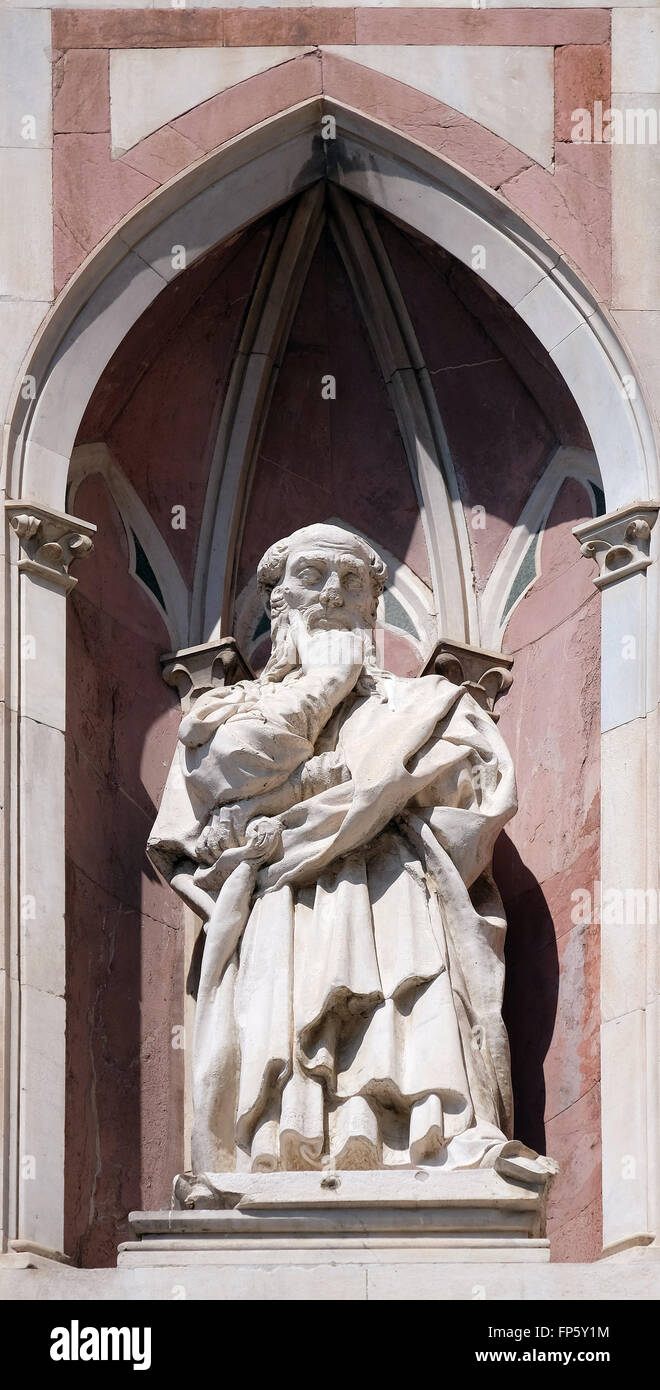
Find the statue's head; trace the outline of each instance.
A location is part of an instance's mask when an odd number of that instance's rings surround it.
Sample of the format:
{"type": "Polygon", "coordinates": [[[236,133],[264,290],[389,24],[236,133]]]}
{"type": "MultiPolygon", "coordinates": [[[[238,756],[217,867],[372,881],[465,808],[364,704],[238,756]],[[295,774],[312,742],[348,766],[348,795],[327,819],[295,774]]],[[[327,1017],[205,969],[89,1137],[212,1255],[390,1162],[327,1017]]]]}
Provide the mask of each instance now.
{"type": "Polygon", "coordinates": [[[336,526],[317,524],[300,529],[271,546],[260,561],[257,571],[258,584],[271,619],[276,618],[286,609],[300,611],[306,618],[310,627],[342,628],[375,625],[378,599],[383,590],[387,576],[386,565],[373,549],[357,535],[336,526]]]}
{"type": "Polygon", "coordinates": [[[332,525],[316,524],[301,529],[271,546],[260,561],[257,571],[258,584],[271,619],[273,655],[267,669],[272,670],[273,660],[280,667],[290,614],[298,612],[309,629],[333,630],[337,629],[370,630],[375,626],[378,599],[383,590],[387,576],[387,566],[368,543],[349,531],[332,525]]]}

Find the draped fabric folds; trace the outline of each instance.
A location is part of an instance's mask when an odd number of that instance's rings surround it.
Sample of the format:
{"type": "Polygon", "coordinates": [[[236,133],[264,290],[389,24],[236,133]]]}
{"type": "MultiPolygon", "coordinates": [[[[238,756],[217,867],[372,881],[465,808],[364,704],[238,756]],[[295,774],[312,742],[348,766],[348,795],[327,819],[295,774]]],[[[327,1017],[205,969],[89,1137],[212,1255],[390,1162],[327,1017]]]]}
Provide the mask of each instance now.
{"type": "Polygon", "coordinates": [[[197,1172],[234,1169],[367,1168],[429,1163],[468,1167],[491,1161],[512,1131],[508,1044],[502,1020],[504,913],[490,873],[494,839],[516,808],[512,763],[494,724],[467,692],[436,675],[408,681],[379,673],[370,694],[352,693],[333,711],[317,678],[294,674],[275,686],[257,681],[204,694],[185,720],[149,848],[153,861],[174,883],[189,882],[191,902],[202,889],[209,906],[195,1033],[193,1166],[197,1172]],[[207,832],[215,824],[223,832],[210,843],[207,832]]]}

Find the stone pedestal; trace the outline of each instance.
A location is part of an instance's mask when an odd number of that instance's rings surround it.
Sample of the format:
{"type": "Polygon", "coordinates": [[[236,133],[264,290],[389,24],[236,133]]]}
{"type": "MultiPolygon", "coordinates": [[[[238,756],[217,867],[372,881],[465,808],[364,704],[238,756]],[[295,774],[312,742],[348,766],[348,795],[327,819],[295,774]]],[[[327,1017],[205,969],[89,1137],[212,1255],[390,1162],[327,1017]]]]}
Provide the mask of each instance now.
{"type": "Polygon", "coordinates": [[[492,1170],[452,1172],[420,1168],[395,1171],[361,1172],[293,1172],[270,1174],[212,1174],[193,1185],[179,1178],[174,1188],[179,1206],[169,1211],[132,1213],[130,1220],[136,1239],[119,1246],[119,1267],[268,1264],[272,1266],[356,1264],[385,1264],[449,1262],[548,1262],[549,1242],[544,1238],[547,1179],[534,1183],[516,1182],[492,1170]]]}

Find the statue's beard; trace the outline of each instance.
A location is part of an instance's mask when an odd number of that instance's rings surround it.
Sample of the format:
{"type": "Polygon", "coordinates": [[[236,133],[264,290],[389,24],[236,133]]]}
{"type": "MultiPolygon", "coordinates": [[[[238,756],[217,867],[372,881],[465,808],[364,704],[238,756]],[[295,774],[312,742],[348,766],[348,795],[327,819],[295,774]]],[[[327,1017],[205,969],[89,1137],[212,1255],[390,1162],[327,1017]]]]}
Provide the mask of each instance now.
{"type": "MultiPolygon", "coordinates": [[[[271,614],[271,639],[272,647],[269,659],[259,679],[263,681],[278,682],[290,673],[300,668],[300,662],[291,631],[289,609],[285,607],[281,612],[271,614]]],[[[356,692],[364,694],[371,693],[380,687],[379,677],[387,675],[378,664],[373,629],[369,627],[361,627],[362,638],[365,654],[363,671],[355,686],[356,692]]],[[[357,631],[361,626],[358,621],[332,622],[321,609],[316,607],[298,612],[310,631],[322,629],[352,630],[357,631]]]]}

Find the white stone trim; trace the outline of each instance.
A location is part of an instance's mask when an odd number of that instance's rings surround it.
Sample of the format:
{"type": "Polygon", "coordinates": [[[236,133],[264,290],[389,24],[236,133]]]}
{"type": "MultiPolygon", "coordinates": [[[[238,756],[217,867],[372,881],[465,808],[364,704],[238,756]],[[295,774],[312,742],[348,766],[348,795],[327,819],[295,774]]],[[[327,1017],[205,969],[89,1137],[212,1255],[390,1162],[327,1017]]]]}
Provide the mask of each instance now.
{"type": "Polygon", "coordinates": [[[480,600],[481,624],[484,642],[493,649],[500,649],[506,627],[517,607],[540,574],[542,532],[559,491],[566,478],[573,478],[584,484],[601,484],[595,455],[589,451],[567,446],[559,446],[552,455],[541,477],[535,486],[518,520],[496,560],[480,600]],[[504,611],[511,588],[530,543],[535,535],[538,539],[535,557],[535,576],[520,594],[505,615],[504,611]]]}
{"type": "Polygon", "coordinates": [[[97,473],[103,478],[120,515],[126,534],[129,550],[129,572],[154,604],[167,627],[173,650],[184,646],[187,640],[189,599],[188,590],[177,565],[158,527],[132,485],[104,442],[98,442],[75,447],[71,457],[69,491],[69,505],[74,506],[78,489],[86,477],[97,473]],[[135,552],[131,532],[136,534],[147,556],[163,595],[166,607],[165,612],[153,594],[135,572],[135,552]]]}
{"type": "Polygon", "coordinates": [[[580,544],[582,552],[586,557],[595,559],[599,567],[599,574],[593,579],[596,587],[601,589],[648,568],[652,562],[650,554],[650,539],[660,503],[646,505],[634,503],[607,515],[580,524],[572,529],[580,544]]]}

